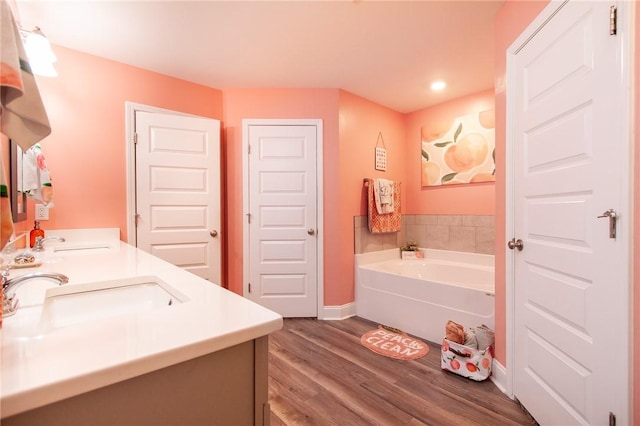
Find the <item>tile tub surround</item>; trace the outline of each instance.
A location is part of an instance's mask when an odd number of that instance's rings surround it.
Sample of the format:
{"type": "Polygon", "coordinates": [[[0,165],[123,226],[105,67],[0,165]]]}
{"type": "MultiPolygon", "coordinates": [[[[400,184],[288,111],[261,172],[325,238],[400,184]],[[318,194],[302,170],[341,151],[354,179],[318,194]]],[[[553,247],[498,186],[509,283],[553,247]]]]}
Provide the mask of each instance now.
{"type": "Polygon", "coordinates": [[[493,215],[403,215],[402,231],[394,233],[376,234],[369,233],[366,216],[355,216],[354,221],[355,253],[358,254],[400,247],[408,241],[416,242],[419,247],[444,250],[449,250],[487,254],[494,254],[495,230],[495,221],[493,215]]]}

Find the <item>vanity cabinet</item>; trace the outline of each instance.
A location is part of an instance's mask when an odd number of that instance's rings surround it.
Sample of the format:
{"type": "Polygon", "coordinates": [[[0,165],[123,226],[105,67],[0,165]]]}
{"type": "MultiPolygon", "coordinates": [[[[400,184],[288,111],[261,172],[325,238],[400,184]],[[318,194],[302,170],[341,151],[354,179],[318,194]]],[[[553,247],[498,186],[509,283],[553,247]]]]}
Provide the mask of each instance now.
{"type": "Polygon", "coordinates": [[[15,314],[4,321],[0,341],[0,412],[2,425],[103,425],[108,426],[181,425],[269,425],[268,384],[268,335],[282,327],[283,321],[280,315],[137,248],[118,240],[119,229],[53,230],[50,234],[65,237],[65,242],[52,242],[41,255],[44,262],[33,270],[44,273],[62,273],[69,279],[62,288],[46,280],[31,280],[17,291],[22,303],[15,314]],[[166,291],[172,296],[166,305],[166,291]]]}
{"type": "Polygon", "coordinates": [[[2,426],[29,425],[67,426],[72,425],[138,426],[149,425],[268,425],[270,413],[268,402],[268,336],[263,336],[213,353],[142,375],[3,419],[2,426]]]}

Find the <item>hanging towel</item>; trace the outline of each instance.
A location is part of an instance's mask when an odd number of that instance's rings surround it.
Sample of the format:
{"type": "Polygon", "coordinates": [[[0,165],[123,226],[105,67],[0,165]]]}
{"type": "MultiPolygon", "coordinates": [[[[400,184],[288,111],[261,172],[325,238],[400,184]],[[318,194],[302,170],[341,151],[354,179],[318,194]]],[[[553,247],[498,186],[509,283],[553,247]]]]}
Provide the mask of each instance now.
{"type": "Polygon", "coordinates": [[[394,183],[392,180],[382,179],[375,179],[374,182],[374,194],[376,205],[377,212],[380,214],[386,214],[393,213],[394,209],[394,183]]]}
{"type": "Polygon", "coordinates": [[[51,133],[50,125],[36,82],[29,65],[17,25],[14,19],[10,8],[6,0],[0,0],[0,130],[19,145],[24,151],[51,133]]]}
{"type": "Polygon", "coordinates": [[[26,151],[23,157],[23,184],[22,191],[26,193],[29,197],[44,204],[49,207],[53,207],[53,190],[50,175],[40,144],[37,143],[26,151]]]}
{"type": "Polygon", "coordinates": [[[375,183],[373,179],[366,179],[367,191],[367,197],[368,223],[369,231],[372,233],[381,233],[398,232],[401,228],[400,192],[400,183],[395,183],[394,188],[393,196],[394,202],[394,209],[392,213],[388,214],[380,214],[378,213],[375,201],[374,189],[375,183]]]}

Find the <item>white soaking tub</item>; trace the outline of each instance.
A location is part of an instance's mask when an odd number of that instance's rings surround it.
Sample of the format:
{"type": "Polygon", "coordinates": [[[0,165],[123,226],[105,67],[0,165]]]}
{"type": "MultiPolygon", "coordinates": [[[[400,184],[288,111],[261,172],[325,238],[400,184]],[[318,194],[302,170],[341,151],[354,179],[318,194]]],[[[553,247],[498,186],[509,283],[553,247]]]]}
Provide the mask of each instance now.
{"type": "Polygon", "coordinates": [[[439,344],[443,339],[446,321],[452,320],[463,325],[467,328],[484,324],[494,330],[495,324],[495,302],[494,291],[495,279],[493,255],[428,249],[422,249],[424,259],[401,260],[399,249],[387,250],[356,255],[355,269],[356,287],[356,315],[384,325],[390,326],[439,344]]]}

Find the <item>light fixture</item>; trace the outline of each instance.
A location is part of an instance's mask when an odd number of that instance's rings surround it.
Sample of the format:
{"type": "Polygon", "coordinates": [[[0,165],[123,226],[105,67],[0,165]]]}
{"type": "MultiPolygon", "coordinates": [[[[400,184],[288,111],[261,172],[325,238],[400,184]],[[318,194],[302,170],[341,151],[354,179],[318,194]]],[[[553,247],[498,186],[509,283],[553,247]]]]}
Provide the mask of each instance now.
{"type": "Polygon", "coordinates": [[[51,48],[51,45],[39,27],[36,26],[32,31],[20,29],[25,49],[32,72],[38,75],[50,77],[56,77],[57,73],[53,64],[57,59],[51,48]]]}
{"type": "Polygon", "coordinates": [[[446,84],[444,81],[438,80],[439,81],[434,81],[431,85],[431,90],[434,91],[441,91],[445,89],[446,88],[446,84]]]}

